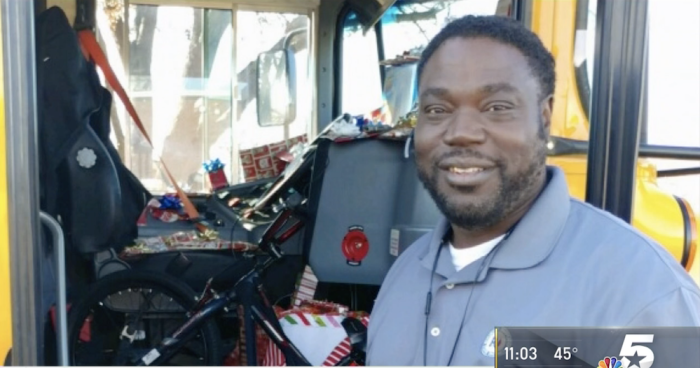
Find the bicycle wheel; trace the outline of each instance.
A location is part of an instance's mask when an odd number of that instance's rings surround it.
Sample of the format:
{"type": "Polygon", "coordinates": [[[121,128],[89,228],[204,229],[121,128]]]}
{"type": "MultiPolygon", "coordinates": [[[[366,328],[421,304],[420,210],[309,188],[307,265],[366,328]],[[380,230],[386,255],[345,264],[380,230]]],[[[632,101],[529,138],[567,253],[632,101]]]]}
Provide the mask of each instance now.
{"type": "MultiPolygon", "coordinates": [[[[130,270],[126,270],[108,276],[97,281],[77,304],[73,305],[69,311],[68,330],[69,359],[72,366],[82,365],[99,366],[139,364],[138,360],[161,342],[163,338],[183,324],[186,319],[186,314],[196,303],[194,291],[182,282],[167,275],[130,270]],[[122,338],[127,326],[126,334],[134,339],[122,338]]],[[[171,356],[160,358],[155,364],[162,365],[222,365],[222,345],[220,333],[214,319],[212,319],[207,321],[171,356]]]]}

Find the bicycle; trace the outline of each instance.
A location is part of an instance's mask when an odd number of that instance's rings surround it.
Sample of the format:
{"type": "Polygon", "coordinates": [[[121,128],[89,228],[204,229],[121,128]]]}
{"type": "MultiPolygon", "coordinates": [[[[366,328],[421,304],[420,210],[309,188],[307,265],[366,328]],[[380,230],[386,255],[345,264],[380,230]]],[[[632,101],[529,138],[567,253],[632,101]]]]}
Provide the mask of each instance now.
{"type": "MultiPolygon", "coordinates": [[[[115,293],[120,297],[124,292],[143,289],[165,291],[169,296],[170,307],[173,302],[182,308],[177,311],[147,313],[141,307],[122,321],[113,321],[121,331],[117,341],[110,341],[117,344],[116,352],[112,351],[111,365],[160,365],[166,363],[220,365],[223,357],[221,339],[215,320],[217,316],[242,306],[246,341],[247,365],[252,366],[257,365],[257,350],[254,326],[258,325],[283,354],[287,365],[307,366],[311,365],[301,352],[284,334],[273,307],[266,296],[259,276],[283,256],[280,245],[297,233],[305,224],[304,200],[298,194],[288,197],[276,211],[280,212],[261,236],[258,246],[266,258],[262,261],[257,256],[246,256],[240,264],[236,264],[234,271],[241,276],[231,278],[237,281],[223,292],[217,292],[211,287],[215,277],[210,278],[199,298],[189,287],[167,275],[130,271],[122,271],[99,280],[84,299],[71,310],[69,321],[69,344],[71,365],[77,365],[75,359],[76,344],[86,339],[84,325],[94,323],[96,318],[92,304],[99,301],[103,295],[115,293]],[[170,333],[164,334],[157,331],[146,331],[148,323],[142,322],[142,318],[174,320],[184,315],[184,321],[169,328],[170,333]],[[154,347],[142,347],[148,335],[162,336],[154,347]],[[175,355],[184,352],[193,352],[196,359],[186,355],[175,355]],[[291,218],[296,218],[295,222],[285,228],[291,218]]],[[[342,324],[351,340],[351,352],[336,365],[364,365],[366,338],[366,328],[358,319],[346,318],[342,324]]],[[[106,307],[114,309],[128,309],[122,304],[115,302],[106,307]]],[[[150,297],[147,304],[153,305],[154,298],[150,297]]],[[[91,365],[106,365],[92,362],[87,362],[91,365]]],[[[105,302],[101,301],[99,306],[104,306],[105,302]]]]}

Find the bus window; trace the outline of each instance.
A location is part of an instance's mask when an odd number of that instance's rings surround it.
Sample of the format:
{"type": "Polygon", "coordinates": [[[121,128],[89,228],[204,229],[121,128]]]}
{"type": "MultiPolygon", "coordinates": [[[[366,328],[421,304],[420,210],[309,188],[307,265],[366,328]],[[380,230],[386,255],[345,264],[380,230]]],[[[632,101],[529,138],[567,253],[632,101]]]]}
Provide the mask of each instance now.
{"type": "MultiPolygon", "coordinates": [[[[388,10],[381,19],[383,55],[390,60],[408,51],[418,55],[445,24],[454,19],[469,14],[488,15],[497,14],[497,9],[505,16],[511,2],[500,0],[461,0],[445,1],[434,0],[430,1],[408,1],[400,2],[388,10]]],[[[383,106],[382,83],[378,63],[377,39],[374,29],[363,34],[355,13],[350,12],[344,21],[343,36],[342,85],[342,111],[357,114],[368,113],[383,106]]]]}
{"type": "MultiPolygon", "coordinates": [[[[700,3],[683,0],[648,0],[649,23],[647,77],[647,114],[640,133],[641,143],[651,145],[700,147],[700,113],[696,107],[700,98],[700,9],[700,3]]],[[[597,0],[582,0],[578,3],[575,42],[574,63],[579,94],[584,109],[588,115],[593,79],[593,67],[595,47],[596,13],[597,0]]],[[[686,200],[696,214],[695,219],[700,218],[700,175],[667,176],[666,170],[700,167],[700,161],[648,158],[647,162],[653,164],[657,172],[656,183],[661,190],[686,200]]],[[[700,271],[699,252],[690,271],[696,282],[700,283],[700,271]]]]}
{"type": "MultiPolygon", "coordinates": [[[[648,144],[663,145],[700,147],[700,112],[697,107],[700,100],[700,2],[681,0],[649,0],[649,49],[648,72],[648,144]]],[[[696,212],[700,215],[700,175],[679,176],[658,178],[659,186],[686,199],[696,212]]],[[[700,166],[700,161],[654,159],[658,170],[696,167],[700,166]]]]}
{"type": "MultiPolygon", "coordinates": [[[[124,84],[141,119],[153,142],[154,150],[149,146],[139,131],[123,111],[113,115],[112,136],[126,165],[154,194],[172,190],[167,179],[154,163],[155,158],[162,155],[176,179],[186,191],[201,192],[206,189],[200,170],[202,163],[213,156],[228,164],[232,155],[231,120],[232,14],[230,10],[209,9],[181,6],[132,5],[128,6],[126,22],[115,23],[114,10],[104,7],[105,13],[98,12],[98,29],[111,64],[124,84]]],[[[115,106],[123,107],[115,98],[115,106]]],[[[227,165],[229,178],[231,166],[227,165]]]]}
{"type": "Polygon", "coordinates": [[[372,27],[365,35],[355,12],[350,11],[345,18],[343,26],[342,51],[342,89],[341,112],[357,115],[365,114],[381,107],[383,103],[381,91],[382,85],[379,67],[379,61],[376,32],[372,27]]]}
{"type": "Polygon", "coordinates": [[[184,191],[203,192],[208,190],[202,166],[203,162],[216,158],[223,162],[229,182],[236,183],[243,181],[238,151],[305,134],[311,129],[312,106],[309,64],[310,18],[308,14],[236,10],[236,30],[232,26],[234,15],[231,9],[212,9],[184,6],[129,4],[127,12],[119,12],[103,3],[104,12],[98,12],[98,29],[111,64],[123,82],[154,144],[153,151],[127,117],[120,103],[115,102],[119,107],[113,115],[113,138],[126,165],[154,194],[172,191],[169,181],[153,162],[161,155],[184,191]],[[262,127],[258,125],[256,97],[257,57],[261,52],[284,46],[291,48],[294,58],[297,102],[296,119],[286,126],[262,127]]]}
{"type": "Polygon", "coordinates": [[[237,123],[235,127],[235,136],[239,143],[238,148],[242,150],[281,141],[285,139],[305,134],[310,131],[313,102],[310,97],[312,93],[309,65],[310,21],[308,15],[303,14],[268,12],[237,11],[236,67],[239,87],[237,123]],[[294,55],[297,99],[295,120],[288,126],[289,130],[286,137],[284,126],[262,127],[258,125],[257,105],[255,100],[256,82],[255,68],[258,54],[276,48],[286,45],[292,49],[294,55]]]}
{"type": "Polygon", "coordinates": [[[445,25],[452,20],[468,14],[479,15],[495,15],[499,0],[471,0],[439,1],[435,0],[417,3],[413,4],[409,2],[392,7],[381,19],[384,53],[387,58],[393,58],[407,51],[414,50],[420,52],[426,47],[428,43],[439,31],[445,25]]]}
{"type": "MultiPolygon", "coordinates": [[[[700,147],[700,112],[694,107],[700,99],[700,18],[700,3],[681,0],[649,0],[648,6],[649,20],[649,55],[647,71],[648,93],[646,126],[642,134],[642,143],[654,145],[700,147]]],[[[596,11],[597,1],[588,0],[580,2],[577,14],[577,27],[575,43],[574,60],[580,97],[584,108],[588,111],[593,78],[593,64],[595,48],[596,11]],[[587,7],[587,12],[582,14],[582,7],[587,7]]],[[[661,174],[657,181],[660,188],[686,199],[696,212],[700,212],[700,175],[665,177],[661,174]]],[[[649,159],[659,171],[700,166],[700,161],[657,159],[649,159]]]]}

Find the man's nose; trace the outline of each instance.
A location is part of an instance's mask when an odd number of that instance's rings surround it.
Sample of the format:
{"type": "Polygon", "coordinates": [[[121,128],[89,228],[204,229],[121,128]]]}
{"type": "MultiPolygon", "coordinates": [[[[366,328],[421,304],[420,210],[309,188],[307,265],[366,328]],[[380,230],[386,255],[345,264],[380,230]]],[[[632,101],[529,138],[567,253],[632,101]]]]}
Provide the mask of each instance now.
{"type": "Polygon", "coordinates": [[[484,143],[486,139],[486,130],[479,113],[473,111],[465,110],[463,111],[458,111],[451,120],[444,134],[443,139],[444,143],[451,146],[469,146],[484,143]]]}

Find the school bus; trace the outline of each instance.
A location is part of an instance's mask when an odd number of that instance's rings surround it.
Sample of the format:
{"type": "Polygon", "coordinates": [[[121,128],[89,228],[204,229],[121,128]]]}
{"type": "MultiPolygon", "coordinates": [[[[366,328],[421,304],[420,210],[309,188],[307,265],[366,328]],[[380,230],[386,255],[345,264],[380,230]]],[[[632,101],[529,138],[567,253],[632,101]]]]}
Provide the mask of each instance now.
{"type": "MultiPolygon", "coordinates": [[[[126,165],[154,195],[169,191],[167,177],[153,165],[153,156],[164,156],[175,162],[172,173],[185,191],[195,194],[207,191],[200,163],[212,157],[221,158],[233,183],[249,179],[240,162],[240,151],[301,135],[314,136],[341,113],[364,114],[386,105],[386,87],[392,59],[407,52],[415,56],[448,20],[467,14],[497,14],[518,19],[537,33],[556,58],[557,81],[548,163],[564,168],[572,195],[612,212],[659,242],[700,282],[697,258],[697,213],[700,209],[700,169],[691,165],[700,161],[700,117],[697,112],[699,48],[698,3],[676,0],[270,0],[1,0],[0,149],[5,160],[0,160],[0,358],[8,365],[43,365],[47,363],[45,333],[47,313],[42,290],[56,283],[54,268],[46,272],[47,258],[64,256],[42,253],[43,233],[53,231],[55,241],[62,231],[55,220],[39,213],[34,22],[37,13],[53,6],[61,7],[69,19],[92,20],[101,45],[153,137],[154,149],[144,149],[144,141],[122,105],[116,103],[112,115],[113,141],[126,165]],[[279,44],[294,45],[296,83],[290,97],[295,101],[294,116],[264,124],[253,89],[257,57],[279,44]],[[681,26],[695,25],[695,33],[681,26]]],[[[407,111],[393,111],[393,119],[407,111]]]]}

